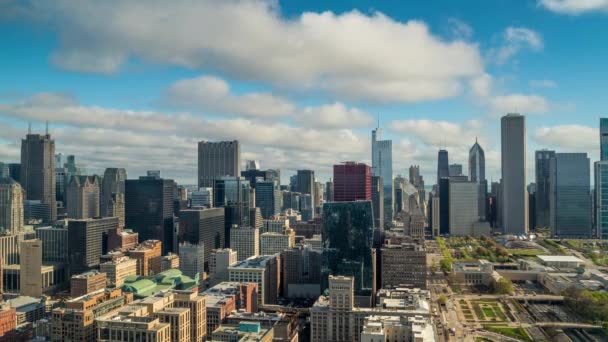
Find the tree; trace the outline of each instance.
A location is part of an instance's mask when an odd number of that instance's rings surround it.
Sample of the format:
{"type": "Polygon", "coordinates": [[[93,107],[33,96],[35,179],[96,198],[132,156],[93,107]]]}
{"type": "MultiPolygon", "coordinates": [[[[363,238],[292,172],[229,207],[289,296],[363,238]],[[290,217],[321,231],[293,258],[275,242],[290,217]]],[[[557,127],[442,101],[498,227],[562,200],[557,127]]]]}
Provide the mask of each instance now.
{"type": "Polygon", "coordinates": [[[446,259],[442,259],[440,263],[440,267],[443,272],[446,273],[450,272],[452,268],[452,265],[450,261],[446,259]]]}
{"type": "Polygon", "coordinates": [[[443,293],[442,296],[441,294],[437,300],[438,304],[441,305],[445,305],[447,302],[447,298],[443,293]]]}
{"type": "Polygon", "coordinates": [[[512,282],[508,279],[504,277],[502,277],[494,283],[494,292],[497,294],[512,294],[514,290],[512,282]]]}

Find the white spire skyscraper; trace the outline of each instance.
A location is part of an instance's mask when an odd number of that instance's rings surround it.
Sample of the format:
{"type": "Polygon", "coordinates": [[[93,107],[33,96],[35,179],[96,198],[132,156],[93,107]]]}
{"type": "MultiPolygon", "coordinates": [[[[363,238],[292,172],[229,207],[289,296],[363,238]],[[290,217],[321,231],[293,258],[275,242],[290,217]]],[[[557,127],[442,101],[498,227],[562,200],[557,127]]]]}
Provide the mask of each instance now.
{"type": "Polygon", "coordinates": [[[382,137],[382,130],[378,127],[372,131],[372,175],[382,177],[384,192],[384,224],[387,225],[392,221],[393,215],[393,180],[392,157],[392,140],[380,140],[382,137]]]}
{"type": "Polygon", "coordinates": [[[471,182],[475,182],[478,186],[478,209],[480,218],[486,219],[485,218],[487,211],[487,182],[485,176],[485,154],[483,148],[479,144],[476,137],[475,144],[471,148],[469,152],[469,178],[471,182]]]}

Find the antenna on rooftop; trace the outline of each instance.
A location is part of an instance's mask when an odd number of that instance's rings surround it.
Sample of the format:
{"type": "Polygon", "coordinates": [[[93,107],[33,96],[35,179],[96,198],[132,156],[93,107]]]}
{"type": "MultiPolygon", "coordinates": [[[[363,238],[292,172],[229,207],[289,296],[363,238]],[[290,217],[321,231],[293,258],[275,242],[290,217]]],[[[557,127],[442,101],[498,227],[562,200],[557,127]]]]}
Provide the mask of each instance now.
{"type": "Polygon", "coordinates": [[[28,135],[31,134],[31,122],[28,121],[28,135]]]}
{"type": "Polygon", "coordinates": [[[45,122],[45,134],[48,135],[49,133],[49,124],[48,120],[46,121],[45,122]]]}

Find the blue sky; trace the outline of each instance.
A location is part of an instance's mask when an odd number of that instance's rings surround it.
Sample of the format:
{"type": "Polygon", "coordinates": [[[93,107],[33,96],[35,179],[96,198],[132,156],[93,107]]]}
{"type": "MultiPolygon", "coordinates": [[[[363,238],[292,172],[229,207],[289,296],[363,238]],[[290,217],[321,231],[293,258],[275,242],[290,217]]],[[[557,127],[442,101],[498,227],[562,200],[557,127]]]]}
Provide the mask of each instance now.
{"type": "Polygon", "coordinates": [[[528,145],[528,175],[533,175],[533,150],[542,148],[589,153],[592,162],[598,158],[598,118],[606,113],[604,102],[608,81],[608,1],[597,1],[590,5],[571,0],[494,0],[402,2],[398,1],[192,1],[56,2],[0,1],[0,151],[0,161],[19,160],[19,143],[29,120],[39,130],[47,119],[57,142],[57,152],[74,155],[92,172],[123,165],[134,178],[148,169],[161,169],[164,175],[188,183],[194,181],[196,169],[196,140],[241,139],[245,159],[260,159],[262,166],[282,168],[284,180],[297,168],[315,168],[321,181],[330,177],[331,164],[347,160],[369,161],[369,134],[379,115],[386,138],[393,139],[395,172],[405,174],[408,165],[419,164],[428,181],[434,178],[437,148],[444,145],[450,153],[450,162],[465,163],[468,150],[477,136],[486,150],[488,177],[497,180],[500,168],[499,117],[508,112],[526,113],[528,145]]]}

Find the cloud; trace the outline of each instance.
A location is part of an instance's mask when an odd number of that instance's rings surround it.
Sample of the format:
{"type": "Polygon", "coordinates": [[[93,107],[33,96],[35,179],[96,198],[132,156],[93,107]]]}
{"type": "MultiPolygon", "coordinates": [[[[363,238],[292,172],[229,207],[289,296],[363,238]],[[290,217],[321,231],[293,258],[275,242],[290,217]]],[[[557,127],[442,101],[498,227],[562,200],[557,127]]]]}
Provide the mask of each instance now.
{"type": "Polygon", "coordinates": [[[327,129],[354,128],[361,128],[370,127],[374,121],[371,115],[355,108],[347,108],[343,103],[337,102],[336,103],[314,107],[306,107],[298,113],[295,119],[301,126],[314,128],[327,129]]]}
{"type": "Polygon", "coordinates": [[[514,94],[505,95],[495,96],[489,99],[489,106],[491,111],[496,114],[517,113],[533,114],[546,113],[550,110],[550,103],[544,97],[536,95],[514,94]]]}
{"type": "Polygon", "coordinates": [[[59,0],[51,3],[40,1],[8,1],[6,12],[20,19],[32,20],[57,32],[59,44],[50,61],[59,67],[74,71],[108,73],[117,72],[130,59],[139,59],[153,63],[171,64],[221,74],[233,79],[262,81],[277,87],[288,87],[303,90],[323,89],[340,98],[385,102],[389,101],[408,102],[441,99],[457,95],[461,90],[461,83],[484,72],[483,62],[477,45],[460,39],[448,40],[435,36],[424,22],[415,20],[401,22],[376,11],[370,15],[355,11],[338,14],[330,12],[306,12],[291,18],[284,17],[274,0],[238,1],[186,0],[169,2],[157,0],[143,2],[134,0],[116,2],[59,0]]]}
{"type": "Polygon", "coordinates": [[[531,29],[523,27],[507,27],[502,36],[502,44],[500,47],[491,49],[488,53],[488,58],[489,62],[499,64],[504,64],[523,49],[528,49],[532,51],[541,51],[544,45],[542,36],[537,32],[531,29]]]}
{"type": "Polygon", "coordinates": [[[599,132],[598,128],[591,127],[580,125],[559,125],[557,126],[537,128],[534,134],[534,139],[542,145],[554,147],[566,150],[567,151],[596,151],[599,147],[599,132]]]}
{"type": "Polygon", "coordinates": [[[287,100],[273,95],[269,93],[263,93],[257,92],[240,95],[233,94],[228,83],[222,79],[210,76],[202,76],[194,78],[179,80],[174,83],[168,88],[166,96],[166,102],[178,108],[190,109],[207,112],[240,116],[263,118],[291,115],[294,112],[295,106],[287,100]]]}
{"type": "Polygon", "coordinates": [[[448,24],[450,28],[452,35],[457,39],[462,39],[466,40],[471,38],[474,32],[472,27],[463,21],[457,18],[448,18],[448,24]]]}
{"type": "Polygon", "coordinates": [[[555,81],[546,79],[542,79],[544,80],[530,80],[529,83],[531,87],[538,88],[557,88],[557,84],[555,81]]]}
{"type": "Polygon", "coordinates": [[[447,146],[453,147],[458,146],[468,146],[472,145],[480,127],[477,121],[468,121],[463,124],[459,124],[446,121],[421,119],[412,119],[410,120],[397,120],[390,123],[390,128],[393,132],[401,134],[406,134],[419,140],[428,145],[431,145],[436,147],[447,146]],[[469,136],[469,140],[463,138],[469,136]]]}
{"type": "Polygon", "coordinates": [[[560,14],[577,15],[595,11],[606,12],[608,11],[608,0],[540,0],[540,5],[553,12],[560,13],[560,14]]]}

